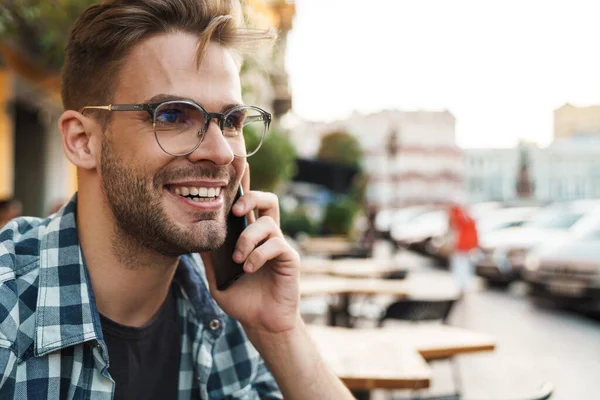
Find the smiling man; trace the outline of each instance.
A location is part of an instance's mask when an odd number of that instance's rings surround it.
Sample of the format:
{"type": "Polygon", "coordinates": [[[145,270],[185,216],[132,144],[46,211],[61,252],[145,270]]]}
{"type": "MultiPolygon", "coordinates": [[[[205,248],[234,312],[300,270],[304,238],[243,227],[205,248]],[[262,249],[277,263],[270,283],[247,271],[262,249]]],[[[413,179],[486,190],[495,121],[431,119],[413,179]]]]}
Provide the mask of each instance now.
{"type": "Polygon", "coordinates": [[[351,398],[349,392],[327,368],[310,339],[298,313],[300,256],[283,240],[276,195],[249,190],[249,167],[245,159],[259,148],[247,148],[242,127],[253,123],[253,131],[265,135],[271,117],[265,110],[242,104],[238,50],[265,35],[239,27],[240,5],[233,1],[201,0],[110,0],[88,8],[75,23],[69,38],[63,74],[63,98],[65,110],[59,122],[65,153],[78,170],[78,193],[63,209],[47,219],[21,218],[10,221],[0,232],[0,399],[26,399],[176,399],[336,399],[351,398]],[[240,184],[245,192],[232,209],[237,216],[249,215],[250,223],[237,242],[235,260],[244,263],[245,275],[225,291],[216,291],[215,272],[220,266],[211,253],[224,243],[227,231],[225,222],[240,184]]]}

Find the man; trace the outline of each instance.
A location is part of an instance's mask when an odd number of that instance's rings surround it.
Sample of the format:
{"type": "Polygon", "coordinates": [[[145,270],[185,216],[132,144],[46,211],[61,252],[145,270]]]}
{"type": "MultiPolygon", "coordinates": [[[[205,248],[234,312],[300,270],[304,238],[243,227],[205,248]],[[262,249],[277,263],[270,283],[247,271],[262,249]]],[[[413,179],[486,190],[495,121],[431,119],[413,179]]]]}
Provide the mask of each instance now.
{"type": "Polygon", "coordinates": [[[22,214],[22,206],[21,202],[14,198],[8,198],[0,201],[0,228],[2,228],[6,223],[22,214]]]}
{"type": "Polygon", "coordinates": [[[200,0],[110,0],[91,7],[74,23],[66,50],[62,92],[65,111],[59,121],[65,153],[78,170],[78,193],[58,214],[45,220],[16,219],[0,231],[0,372],[0,398],[183,399],[343,399],[352,397],[342,383],[328,370],[309,337],[298,312],[300,259],[282,237],[276,196],[249,190],[249,173],[241,128],[254,110],[253,120],[269,124],[267,112],[242,106],[237,47],[243,48],[262,34],[238,27],[239,5],[232,1],[200,0]],[[238,240],[235,260],[244,263],[245,275],[225,291],[216,291],[212,251],[225,241],[227,215],[240,183],[245,193],[232,208],[237,216],[249,215],[251,223],[238,240]]]}

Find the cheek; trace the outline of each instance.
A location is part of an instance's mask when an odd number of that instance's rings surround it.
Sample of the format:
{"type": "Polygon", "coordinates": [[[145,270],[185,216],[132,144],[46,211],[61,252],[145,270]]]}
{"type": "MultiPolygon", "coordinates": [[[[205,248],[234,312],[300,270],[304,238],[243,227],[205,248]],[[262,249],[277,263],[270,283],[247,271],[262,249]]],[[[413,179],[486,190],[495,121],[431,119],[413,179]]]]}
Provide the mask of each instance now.
{"type": "Polygon", "coordinates": [[[244,159],[235,158],[233,162],[232,163],[233,171],[232,173],[234,174],[236,182],[234,186],[237,190],[238,185],[239,185],[242,179],[246,164],[246,160],[244,159]]]}
{"type": "Polygon", "coordinates": [[[118,146],[121,160],[137,170],[146,174],[152,175],[158,171],[173,159],[173,158],[161,150],[157,143],[151,128],[148,129],[140,128],[141,122],[122,125],[117,132],[115,129],[114,141],[119,141],[118,146]]]}

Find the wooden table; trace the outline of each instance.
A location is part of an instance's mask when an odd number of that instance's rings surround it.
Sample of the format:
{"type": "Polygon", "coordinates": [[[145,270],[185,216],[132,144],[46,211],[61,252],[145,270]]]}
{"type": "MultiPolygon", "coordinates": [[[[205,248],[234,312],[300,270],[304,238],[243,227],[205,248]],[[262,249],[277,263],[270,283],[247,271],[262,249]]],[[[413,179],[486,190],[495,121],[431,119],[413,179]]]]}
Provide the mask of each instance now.
{"type": "Polygon", "coordinates": [[[301,274],[322,274],[345,277],[356,278],[381,278],[390,273],[394,272],[398,272],[402,270],[398,263],[393,259],[363,258],[365,259],[350,258],[334,260],[319,258],[302,258],[301,274]]]}
{"type": "Polygon", "coordinates": [[[384,279],[347,278],[315,275],[302,276],[300,280],[300,291],[302,296],[309,296],[331,294],[348,294],[377,295],[393,295],[400,298],[407,297],[432,300],[439,299],[455,299],[459,297],[459,292],[455,285],[450,281],[437,281],[438,277],[425,274],[411,274],[404,280],[384,279]]]}
{"type": "Polygon", "coordinates": [[[337,375],[351,390],[366,391],[377,389],[421,389],[429,387],[431,378],[431,370],[426,361],[460,354],[494,350],[495,342],[490,336],[459,328],[438,324],[409,324],[411,325],[368,329],[355,329],[310,325],[309,331],[326,361],[337,375]]]}
{"type": "Polygon", "coordinates": [[[299,248],[303,254],[331,255],[332,254],[342,254],[350,252],[355,245],[345,237],[330,236],[328,237],[320,237],[306,238],[298,243],[299,248]]]}
{"type": "Polygon", "coordinates": [[[319,295],[334,295],[339,296],[338,306],[329,305],[328,324],[334,326],[342,326],[351,327],[354,320],[350,314],[351,295],[365,295],[369,296],[380,295],[388,295],[399,299],[408,297],[416,299],[441,300],[458,299],[459,292],[452,281],[436,281],[436,276],[424,274],[413,274],[404,280],[386,279],[364,279],[344,278],[321,275],[303,276],[300,281],[300,292],[303,297],[319,295]]]}

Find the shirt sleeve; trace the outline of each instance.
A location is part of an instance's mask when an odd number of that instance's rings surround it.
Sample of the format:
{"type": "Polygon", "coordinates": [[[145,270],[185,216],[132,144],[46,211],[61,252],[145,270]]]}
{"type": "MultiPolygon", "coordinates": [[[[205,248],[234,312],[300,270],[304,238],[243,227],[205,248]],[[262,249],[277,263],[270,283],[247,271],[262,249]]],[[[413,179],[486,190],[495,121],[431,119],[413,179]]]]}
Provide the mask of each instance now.
{"type": "Polygon", "coordinates": [[[264,362],[261,357],[261,360],[258,369],[257,377],[253,384],[253,387],[256,392],[261,400],[283,400],[283,396],[274,378],[264,362]]]}

